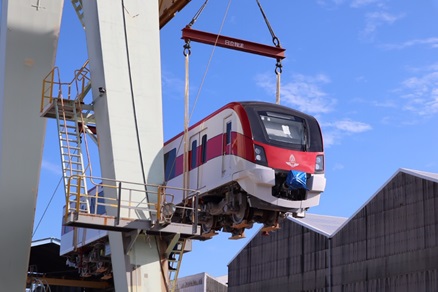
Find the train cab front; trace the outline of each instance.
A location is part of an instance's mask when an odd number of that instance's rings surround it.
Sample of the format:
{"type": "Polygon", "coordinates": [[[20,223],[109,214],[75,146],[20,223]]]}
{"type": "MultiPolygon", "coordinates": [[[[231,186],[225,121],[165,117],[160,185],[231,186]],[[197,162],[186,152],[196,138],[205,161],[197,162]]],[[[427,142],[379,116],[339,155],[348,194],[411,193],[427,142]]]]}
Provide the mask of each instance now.
{"type": "Polygon", "coordinates": [[[320,196],[325,189],[326,181],[324,171],[324,157],[322,135],[319,125],[315,118],[289,108],[278,105],[267,105],[247,104],[246,110],[251,128],[254,152],[252,169],[247,171],[252,173],[239,181],[243,188],[250,187],[250,204],[260,209],[268,209],[290,212],[299,217],[303,217],[307,209],[318,205],[320,196]]]}

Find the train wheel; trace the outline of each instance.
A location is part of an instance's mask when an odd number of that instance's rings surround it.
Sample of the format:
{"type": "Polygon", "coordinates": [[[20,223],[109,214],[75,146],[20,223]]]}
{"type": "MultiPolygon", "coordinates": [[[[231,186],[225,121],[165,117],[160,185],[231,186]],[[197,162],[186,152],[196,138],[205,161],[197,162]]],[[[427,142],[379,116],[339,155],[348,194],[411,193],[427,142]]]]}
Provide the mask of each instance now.
{"type": "Polygon", "coordinates": [[[271,211],[265,210],[263,212],[262,220],[258,222],[264,224],[264,226],[270,226],[275,225],[278,221],[278,215],[279,213],[275,211],[271,211]]]}
{"type": "Polygon", "coordinates": [[[209,216],[208,220],[205,223],[201,224],[202,233],[211,233],[213,226],[214,228],[215,220],[214,216],[209,216]]]}
{"type": "Polygon", "coordinates": [[[232,216],[233,223],[236,225],[242,223],[243,219],[244,220],[247,213],[247,209],[248,205],[246,196],[242,195],[242,201],[240,205],[239,206],[239,210],[237,213],[233,213],[232,216]]]}
{"type": "Polygon", "coordinates": [[[278,219],[279,215],[279,213],[278,212],[270,211],[265,211],[264,216],[264,222],[263,220],[264,227],[260,230],[267,235],[270,231],[274,231],[278,229],[279,229],[278,219]]]}
{"type": "Polygon", "coordinates": [[[245,228],[240,228],[242,229],[234,229],[231,231],[232,235],[229,239],[234,240],[241,239],[245,238],[244,229],[245,228]]]}

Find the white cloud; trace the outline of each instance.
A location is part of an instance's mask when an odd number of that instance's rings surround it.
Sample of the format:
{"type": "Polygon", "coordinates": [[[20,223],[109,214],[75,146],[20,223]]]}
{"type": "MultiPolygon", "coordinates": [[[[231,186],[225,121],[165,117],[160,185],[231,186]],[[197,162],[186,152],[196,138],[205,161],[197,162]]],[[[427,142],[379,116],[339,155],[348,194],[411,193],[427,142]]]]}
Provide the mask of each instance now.
{"type": "Polygon", "coordinates": [[[435,64],[432,64],[426,67],[426,70],[429,71],[438,71],[438,63],[433,63],[435,64]]]}
{"type": "MultiPolygon", "coordinates": [[[[282,84],[280,89],[281,103],[288,105],[299,110],[310,114],[325,113],[330,112],[337,101],[333,98],[329,97],[327,93],[322,90],[322,85],[330,83],[330,79],[325,74],[320,74],[313,76],[307,76],[300,74],[296,74],[292,76],[292,81],[286,82],[282,84]]],[[[276,91],[276,85],[272,81],[271,75],[259,75],[257,78],[257,84],[269,92],[274,94],[276,91]]]]}
{"type": "Polygon", "coordinates": [[[386,117],[382,117],[380,121],[381,123],[386,125],[391,123],[393,119],[391,116],[384,116],[386,117]]]}
{"type": "Polygon", "coordinates": [[[402,49],[414,46],[426,46],[432,48],[438,48],[438,38],[436,37],[429,37],[431,38],[418,39],[410,40],[400,44],[388,44],[381,46],[385,49],[391,50],[398,49],[402,49]]]}
{"type": "Polygon", "coordinates": [[[367,77],[361,76],[359,76],[355,78],[356,82],[361,83],[366,83],[368,82],[366,78],[367,77]]]}
{"type": "Polygon", "coordinates": [[[383,11],[378,11],[366,14],[365,19],[365,27],[361,33],[361,36],[365,39],[372,39],[378,27],[389,24],[390,25],[394,23],[398,20],[404,17],[404,14],[401,14],[397,15],[391,14],[382,10],[383,11]]]}
{"type": "Polygon", "coordinates": [[[361,122],[349,119],[341,120],[329,123],[321,123],[325,148],[336,144],[340,144],[343,138],[348,135],[362,133],[373,129],[372,128],[371,125],[361,122]]]}
{"type": "Polygon", "coordinates": [[[354,8],[362,7],[371,4],[380,3],[384,1],[380,0],[353,0],[350,6],[354,8]]]}
{"type": "Polygon", "coordinates": [[[184,97],[184,93],[185,83],[183,79],[176,77],[172,74],[168,72],[163,70],[162,79],[162,84],[163,92],[168,95],[176,98],[177,99],[183,99],[184,97]]]}
{"type": "MultiPolygon", "coordinates": [[[[325,147],[341,143],[343,137],[347,135],[357,134],[371,130],[372,128],[369,124],[349,119],[345,119],[334,122],[327,123],[322,121],[324,116],[334,110],[337,102],[335,98],[329,96],[321,87],[331,82],[330,78],[326,75],[322,74],[318,74],[311,76],[300,74],[294,74],[291,81],[284,82],[281,87],[281,104],[294,108],[309,114],[314,114],[318,119],[322,128],[325,147]]],[[[271,94],[275,93],[276,89],[276,85],[271,75],[266,74],[257,76],[257,84],[271,94]]]]}
{"type": "Polygon", "coordinates": [[[358,8],[373,4],[377,5],[379,7],[383,7],[384,5],[388,0],[317,0],[317,4],[322,5],[320,6],[328,7],[339,6],[345,3],[348,4],[349,2],[349,6],[353,8],[358,8]]]}
{"type": "Polygon", "coordinates": [[[331,131],[324,131],[324,130],[322,131],[323,135],[323,139],[324,147],[327,148],[333,145],[338,144],[339,144],[340,140],[340,139],[339,135],[335,132],[331,131]]]}
{"type": "Polygon", "coordinates": [[[342,4],[346,1],[344,0],[317,0],[317,4],[318,4],[322,6],[333,6],[333,5],[337,6],[342,4]]]}
{"type": "Polygon", "coordinates": [[[42,169],[43,169],[55,174],[61,174],[61,169],[60,165],[50,162],[46,160],[43,160],[41,165],[42,169]]]}
{"type": "Polygon", "coordinates": [[[409,78],[402,82],[402,87],[400,88],[401,96],[406,102],[404,106],[404,109],[412,112],[422,116],[430,115],[438,113],[438,71],[433,71],[435,72],[430,72],[422,76],[413,77],[409,78]]]}
{"type": "Polygon", "coordinates": [[[345,166],[343,164],[339,163],[335,163],[332,168],[334,170],[341,170],[345,168],[345,166]]]}
{"type": "Polygon", "coordinates": [[[391,100],[386,100],[380,101],[382,100],[375,100],[377,101],[373,101],[372,104],[377,107],[390,108],[397,108],[397,103],[395,101],[391,100]]]}
{"type": "Polygon", "coordinates": [[[359,133],[367,131],[372,129],[372,127],[368,124],[362,122],[354,121],[347,119],[348,120],[343,120],[335,122],[333,125],[335,128],[348,133],[359,133]]]}

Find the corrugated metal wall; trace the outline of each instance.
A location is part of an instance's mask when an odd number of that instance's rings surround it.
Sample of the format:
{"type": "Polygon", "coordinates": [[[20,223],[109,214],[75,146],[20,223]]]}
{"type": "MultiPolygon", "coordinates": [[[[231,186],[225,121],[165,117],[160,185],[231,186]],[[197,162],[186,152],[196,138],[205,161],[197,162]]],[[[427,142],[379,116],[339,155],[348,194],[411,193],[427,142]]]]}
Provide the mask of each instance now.
{"type": "Polygon", "coordinates": [[[320,291],[325,290],[314,290],[326,288],[327,264],[327,242],[324,236],[309,230],[297,224],[288,221],[281,226],[281,230],[271,234],[270,236],[257,236],[247,245],[233,262],[229,266],[228,291],[301,291],[305,290],[320,291]]]}
{"type": "Polygon", "coordinates": [[[226,286],[223,284],[208,276],[206,278],[206,292],[227,292],[227,286],[226,286]]]}
{"type": "Polygon", "coordinates": [[[438,291],[437,273],[438,269],[438,255],[437,238],[438,218],[436,212],[438,205],[438,187],[436,183],[408,174],[400,172],[338,233],[332,238],[332,269],[333,291],[414,291],[438,291]]]}
{"type": "Polygon", "coordinates": [[[347,225],[330,239],[290,221],[285,222],[280,230],[268,237],[256,236],[229,266],[229,291],[326,291],[341,292],[352,291],[356,292],[367,291],[438,291],[438,213],[438,184],[400,171],[373,199],[350,220],[347,225]]]}

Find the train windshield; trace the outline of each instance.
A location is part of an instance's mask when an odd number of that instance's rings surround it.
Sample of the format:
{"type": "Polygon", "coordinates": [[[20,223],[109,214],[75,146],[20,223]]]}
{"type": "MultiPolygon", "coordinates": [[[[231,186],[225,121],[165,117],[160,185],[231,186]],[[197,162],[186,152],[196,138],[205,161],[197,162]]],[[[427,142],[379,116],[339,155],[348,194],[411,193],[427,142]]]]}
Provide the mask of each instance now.
{"type": "Polygon", "coordinates": [[[272,112],[266,112],[259,112],[259,115],[269,139],[272,140],[285,143],[305,146],[307,138],[306,133],[305,124],[304,120],[298,117],[290,115],[286,115],[272,112]]]}

